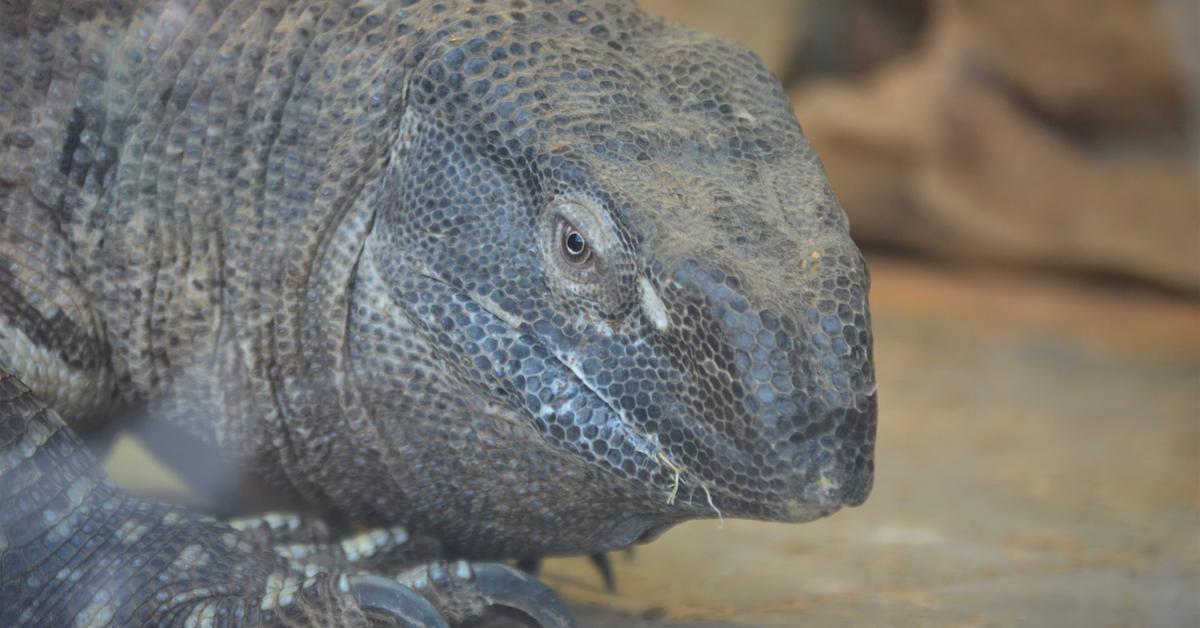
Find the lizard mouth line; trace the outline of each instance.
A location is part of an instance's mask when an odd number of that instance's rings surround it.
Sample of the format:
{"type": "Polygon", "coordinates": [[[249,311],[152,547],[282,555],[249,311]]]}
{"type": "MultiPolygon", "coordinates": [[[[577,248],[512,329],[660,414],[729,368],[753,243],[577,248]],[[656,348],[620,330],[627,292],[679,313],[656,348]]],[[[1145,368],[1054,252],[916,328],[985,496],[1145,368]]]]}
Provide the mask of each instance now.
{"type": "MultiPolygon", "coordinates": [[[[427,272],[417,272],[420,277],[443,287],[461,298],[474,304],[503,325],[513,334],[532,345],[539,347],[555,364],[565,382],[576,386],[575,394],[586,394],[604,407],[618,422],[622,433],[628,440],[633,442],[636,450],[644,456],[644,460],[653,464],[659,476],[665,479],[664,489],[671,495],[678,490],[681,479],[679,472],[682,467],[672,462],[670,453],[659,444],[656,436],[644,434],[628,419],[627,414],[597,391],[578,370],[547,345],[529,328],[529,324],[504,311],[488,299],[477,299],[452,283],[427,272]]],[[[552,408],[570,401],[573,392],[565,385],[543,407],[543,413],[548,405],[552,408]]],[[[699,493],[701,501],[705,499],[704,492],[695,487],[691,492],[699,493]]],[[[526,414],[530,414],[528,409],[523,409],[526,414]]],[[[530,391],[520,390],[524,394],[530,391]]],[[[531,415],[531,420],[538,417],[531,415]]],[[[661,511],[653,514],[662,515],[661,511]]],[[[714,486],[712,493],[717,492],[714,486]]]]}
{"type": "MultiPolygon", "coordinates": [[[[682,519],[706,513],[724,519],[727,510],[730,516],[788,522],[803,522],[827,516],[838,510],[836,506],[811,503],[765,491],[750,496],[731,493],[715,482],[709,481],[679,462],[658,440],[654,434],[648,435],[637,429],[625,413],[602,395],[566,359],[550,348],[534,333],[529,324],[508,313],[487,299],[478,299],[451,282],[427,272],[416,272],[418,276],[452,293],[458,298],[471,303],[525,344],[538,347],[552,363],[561,384],[550,398],[542,400],[540,411],[517,404],[513,409],[528,418],[530,426],[540,433],[548,446],[580,455],[589,455],[586,451],[571,446],[569,441],[555,442],[533,424],[540,418],[547,418],[580,394],[585,395],[610,415],[608,425],[634,445],[642,463],[650,466],[655,477],[654,490],[662,493],[664,502],[682,519]]],[[[614,465],[602,464],[602,468],[618,477],[624,477],[614,465]]],[[[663,510],[644,513],[650,516],[661,517],[665,514],[663,510]]],[[[521,388],[513,388],[523,395],[537,392],[521,388]]]]}

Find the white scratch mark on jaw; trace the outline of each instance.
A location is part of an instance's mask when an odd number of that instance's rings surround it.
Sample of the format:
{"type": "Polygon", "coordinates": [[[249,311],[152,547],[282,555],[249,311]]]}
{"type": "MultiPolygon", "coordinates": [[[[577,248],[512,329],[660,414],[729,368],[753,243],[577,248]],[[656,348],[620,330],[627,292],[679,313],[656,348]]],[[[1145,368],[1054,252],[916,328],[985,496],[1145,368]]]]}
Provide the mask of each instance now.
{"type": "Polygon", "coordinates": [[[665,331],[669,326],[669,320],[667,311],[665,305],[650,282],[646,277],[639,277],[638,281],[641,294],[641,303],[644,312],[658,331],[665,331]]]}

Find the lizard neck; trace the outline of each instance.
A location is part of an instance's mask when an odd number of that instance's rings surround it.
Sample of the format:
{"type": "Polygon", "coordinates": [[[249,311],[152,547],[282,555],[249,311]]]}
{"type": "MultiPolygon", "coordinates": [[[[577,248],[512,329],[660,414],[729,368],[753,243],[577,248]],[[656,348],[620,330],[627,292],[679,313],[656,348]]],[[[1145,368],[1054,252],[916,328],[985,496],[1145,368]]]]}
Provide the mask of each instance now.
{"type": "Polygon", "coordinates": [[[315,428],[337,418],[339,364],[348,290],[356,257],[370,224],[375,196],[395,134],[386,121],[399,119],[413,38],[397,28],[405,14],[383,3],[368,10],[331,2],[235,1],[221,7],[155,1],[129,15],[103,16],[62,28],[80,40],[81,56],[98,64],[77,82],[63,142],[64,176],[72,181],[63,199],[63,226],[83,288],[97,315],[121,397],[129,403],[150,405],[146,415],[172,423],[270,478],[307,494],[299,449],[315,428]],[[90,150],[93,159],[75,158],[80,146],[90,150]]]}

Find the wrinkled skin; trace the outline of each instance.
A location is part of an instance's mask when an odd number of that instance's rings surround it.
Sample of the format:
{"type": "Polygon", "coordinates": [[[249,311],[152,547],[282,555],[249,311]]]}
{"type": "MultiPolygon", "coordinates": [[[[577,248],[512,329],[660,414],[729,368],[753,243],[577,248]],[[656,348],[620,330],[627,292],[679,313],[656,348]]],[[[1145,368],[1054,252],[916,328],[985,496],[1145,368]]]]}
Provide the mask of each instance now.
{"type": "Polygon", "coordinates": [[[63,369],[32,372],[15,358],[4,365],[78,430],[117,400],[211,448],[201,464],[210,475],[234,466],[293,503],[362,526],[401,524],[438,540],[450,557],[511,558],[604,551],[649,538],[684,519],[724,516],[800,523],[864,501],[871,487],[876,410],[865,266],[821,169],[776,81],[751,53],[733,44],[649,17],[628,3],[388,2],[236,2],[153,2],[151,12],[116,6],[31,16],[13,7],[13,24],[34,26],[4,39],[18,70],[5,78],[8,138],[0,165],[10,248],[0,254],[14,285],[48,285],[42,302],[13,297],[30,321],[55,319],[36,350],[71,357],[63,369]]]}
{"type": "Polygon", "coordinates": [[[803,522],[864,501],[871,487],[876,405],[864,262],[847,234],[847,223],[777,83],[752,54],[732,44],[637,14],[605,7],[605,11],[551,14],[574,25],[567,36],[545,37],[534,16],[501,43],[489,43],[486,28],[468,28],[433,46],[409,79],[409,103],[357,270],[350,326],[350,360],[370,414],[380,419],[385,437],[373,446],[382,464],[375,477],[388,496],[378,516],[421,522],[466,555],[505,556],[604,550],[628,544],[687,518],[717,516],[803,522]],[[572,232],[584,237],[587,260],[573,260],[565,239],[572,232]]]}

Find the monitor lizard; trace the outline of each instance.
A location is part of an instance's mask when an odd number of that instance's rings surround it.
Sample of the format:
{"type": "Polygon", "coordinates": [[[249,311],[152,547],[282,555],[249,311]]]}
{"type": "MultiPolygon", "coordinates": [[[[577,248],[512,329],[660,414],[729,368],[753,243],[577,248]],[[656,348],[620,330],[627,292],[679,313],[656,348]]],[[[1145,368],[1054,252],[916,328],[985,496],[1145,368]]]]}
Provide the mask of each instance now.
{"type": "Polygon", "coordinates": [[[503,611],[546,625],[570,625],[561,601],[536,579],[497,561],[602,552],[646,541],[681,521],[712,516],[802,523],[863,502],[872,485],[876,408],[866,266],[819,163],[775,78],[743,47],[648,16],[629,1],[491,0],[8,0],[0,4],[0,625],[210,624],[445,625],[503,611]],[[235,517],[131,494],[109,479],[98,464],[100,435],[124,425],[149,426],[160,451],[205,493],[247,507],[235,517]]]}

